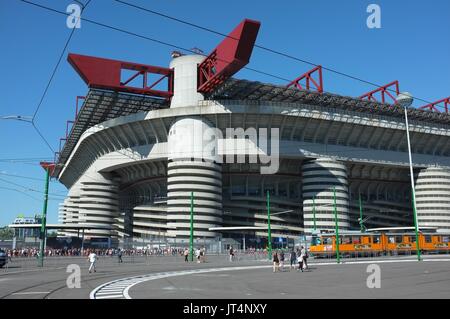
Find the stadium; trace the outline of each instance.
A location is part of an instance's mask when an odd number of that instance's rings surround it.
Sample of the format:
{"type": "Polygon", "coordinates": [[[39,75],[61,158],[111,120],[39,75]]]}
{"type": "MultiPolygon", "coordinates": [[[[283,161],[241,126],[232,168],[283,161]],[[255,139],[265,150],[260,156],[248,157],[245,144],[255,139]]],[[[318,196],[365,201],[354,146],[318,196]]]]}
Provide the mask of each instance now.
{"type": "MultiPolygon", "coordinates": [[[[67,122],[65,137],[61,138],[52,176],[68,188],[68,196],[60,206],[59,219],[65,225],[98,225],[86,231],[86,237],[108,237],[121,244],[128,238],[148,238],[152,236],[164,236],[170,240],[187,240],[190,235],[190,211],[194,212],[193,224],[195,237],[210,239],[229,238],[268,241],[268,200],[272,237],[293,239],[317,229],[334,230],[336,209],[339,230],[360,230],[359,218],[363,212],[366,227],[406,227],[414,224],[404,108],[396,102],[400,84],[395,81],[358,97],[342,96],[325,92],[321,67],[317,66],[284,86],[233,78],[249,62],[259,29],[259,22],[245,19],[208,55],[173,53],[169,66],[163,67],[69,53],[68,61],[88,86],[87,95],[77,98],[76,119],[67,122]]],[[[450,115],[435,108],[438,103],[450,103],[449,97],[418,109],[407,109],[413,162],[418,222],[418,226],[450,230],[450,115]]],[[[62,235],[71,236],[77,234],[65,229],[62,235]]]]}

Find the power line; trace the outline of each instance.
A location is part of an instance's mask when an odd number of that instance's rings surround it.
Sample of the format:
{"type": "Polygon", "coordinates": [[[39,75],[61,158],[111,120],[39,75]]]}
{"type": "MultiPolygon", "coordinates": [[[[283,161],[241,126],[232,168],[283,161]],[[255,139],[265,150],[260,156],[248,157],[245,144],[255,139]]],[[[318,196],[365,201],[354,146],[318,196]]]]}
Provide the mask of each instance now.
{"type": "MultiPolygon", "coordinates": [[[[31,188],[26,186],[9,181],[2,178],[0,178],[0,181],[2,181],[9,184],[25,189],[25,190],[39,193],[44,194],[44,192],[31,188]]],[[[65,196],[57,194],[52,193],[48,193],[48,195],[56,196],[57,197],[61,197],[65,198],[65,196]]]]}
{"type": "MultiPolygon", "coordinates": [[[[32,122],[34,126],[35,119],[38,112],[46,95],[54,77],[57,71],[61,61],[68,46],[71,40],[76,29],[76,27],[73,27],[66,41],[62,50],[55,66],[45,88],[40,100],[38,104],[32,117],[32,122]]],[[[88,0],[85,6],[82,6],[81,10],[80,17],[77,17],[77,22],[78,22],[84,9],[88,6],[91,1],[92,0],[88,0]]]]}
{"type": "MultiPolygon", "coordinates": [[[[65,43],[62,51],[59,57],[45,88],[33,115],[30,122],[35,130],[48,147],[53,153],[55,152],[48,141],[41,132],[37,126],[35,120],[38,112],[45,98],[55,75],[66,50],[71,40],[76,28],[74,27],[65,43]]],[[[81,14],[91,1],[92,0],[88,0],[86,5],[82,5],[81,14]]],[[[77,17],[77,22],[81,18],[77,17]]]]}
{"type": "MultiPolygon", "coordinates": [[[[129,35],[143,39],[166,46],[191,53],[197,54],[199,53],[191,49],[186,48],[170,43],[143,35],[130,31],[109,25],[86,18],[84,18],[81,20],[98,26],[106,28],[129,35]]],[[[67,16],[69,15],[65,12],[61,11],[48,7],[25,0],[19,0],[19,1],[56,13],[67,16]]],[[[279,79],[285,81],[289,82],[290,80],[285,78],[281,76],[276,75],[263,71],[247,67],[243,68],[263,75],[264,75],[279,79]]],[[[219,61],[230,63],[232,61],[227,61],[219,58],[219,61]]],[[[201,55],[206,56],[205,53],[201,55]]]]}
{"type": "Polygon", "coordinates": [[[43,179],[42,179],[31,177],[19,175],[11,174],[0,172],[0,175],[4,175],[5,176],[21,178],[26,179],[32,180],[39,181],[43,182],[45,180],[43,179]]]}
{"type": "MultiPolygon", "coordinates": [[[[119,3],[149,13],[183,24],[208,32],[228,38],[236,40],[240,40],[236,38],[212,29],[184,20],[153,10],[140,6],[121,0],[111,0],[119,3]]],[[[265,51],[293,60],[307,64],[313,66],[318,66],[318,64],[300,58],[287,53],[283,52],[273,49],[255,43],[254,47],[258,48],[265,51]]],[[[322,69],[336,74],[342,76],[379,88],[383,86],[377,84],[343,72],[341,72],[331,68],[322,66],[322,69]]],[[[422,98],[417,97],[413,97],[420,101],[424,102],[428,104],[433,103],[422,98]]],[[[389,88],[388,91],[397,92],[389,88]]],[[[439,105],[435,105],[443,108],[445,107],[439,105]]],[[[292,80],[285,80],[290,82],[292,80]]]]}

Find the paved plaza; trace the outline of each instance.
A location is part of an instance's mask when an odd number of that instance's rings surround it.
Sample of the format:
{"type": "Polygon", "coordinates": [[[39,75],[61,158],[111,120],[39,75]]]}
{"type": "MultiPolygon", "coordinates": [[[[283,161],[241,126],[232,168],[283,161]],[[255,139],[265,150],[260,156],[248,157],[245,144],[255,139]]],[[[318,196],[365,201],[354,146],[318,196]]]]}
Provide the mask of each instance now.
{"type": "Polygon", "coordinates": [[[270,263],[265,260],[243,260],[230,263],[225,256],[210,256],[206,263],[185,263],[182,257],[126,257],[120,265],[115,257],[103,257],[99,259],[96,273],[88,273],[88,263],[85,258],[71,257],[57,257],[48,259],[43,269],[37,267],[34,259],[16,260],[9,264],[9,268],[0,270],[0,298],[11,299],[38,298],[59,299],[63,298],[78,299],[121,299],[125,298],[140,299],[144,298],[155,299],[159,298],[168,299],[220,299],[239,298],[246,299],[273,298],[278,299],[303,298],[448,298],[450,294],[450,256],[446,255],[424,256],[424,261],[417,262],[414,256],[389,258],[345,260],[343,264],[336,264],[334,260],[310,260],[310,270],[302,273],[295,270],[273,273],[270,263]],[[67,285],[67,279],[70,273],[66,272],[69,264],[79,265],[81,269],[81,287],[69,289],[67,285]],[[370,264],[378,264],[380,272],[380,288],[369,288],[367,282],[372,273],[367,271],[370,264]]]}

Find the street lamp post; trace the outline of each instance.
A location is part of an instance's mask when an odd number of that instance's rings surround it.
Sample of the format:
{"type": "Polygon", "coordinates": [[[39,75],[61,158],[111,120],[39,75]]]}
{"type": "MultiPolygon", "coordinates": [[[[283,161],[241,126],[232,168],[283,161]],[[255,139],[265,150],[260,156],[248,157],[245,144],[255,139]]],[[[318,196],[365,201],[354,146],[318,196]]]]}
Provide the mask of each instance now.
{"type": "Polygon", "coordinates": [[[190,257],[191,263],[193,260],[193,236],[194,232],[193,227],[193,204],[194,196],[192,191],[191,193],[191,198],[190,215],[190,257]]]}
{"type": "Polygon", "coordinates": [[[41,162],[40,164],[42,168],[44,168],[46,172],[45,184],[44,197],[44,202],[42,215],[41,222],[41,228],[40,232],[41,236],[39,256],[38,265],[39,267],[43,267],[44,259],[44,255],[46,239],[46,220],[48,201],[48,190],[50,174],[50,170],[54,168],[55,164],[53,163],[41,162]]]}
{"type": "Polygon", "coordinates": [[[313,230],[316,231],[316,213],[315,200],[315,196],[313,196],[313,230]]]}
{"type": "Polygon", "coordinates": [[[268,223],[268,256],[269,260],[271,260],[272,252],[271,233],[270,218],[270,196],[269,191],[266,192],[267,200],[267,205],[268,223]]]}
{"type": "Polygon", "coordinates": [[[336,252],[337,262],[339,265],[340,261],[339,240],[339,231],[337,214],[336,199],[336,190],[334,186],[333,189],[334,207],[335,225],[335,232],[336,240],[335,238],[336,246],[336,252]]]}
{"type": "Polygon", "coordinates": [[[407,108],[413,104],[413,98],[411,94],[407,92],[403,92],[398,95],[396,100],[399,105],[404,107],[407,138],[408,151],[410,172],[412,201],[414,221],[416,241],[416,246],[417,258],[419,262],[421,260],[421,256],[419,243],[418,226],[416,206],[414,179],[412,161],[412,157],[410,140],[408,119],[408,115],[407,108]]]}
{"type": "Polygon", "coordinates": [[[364,232],[363,217],[362,203],[361,194],[359,194],[359,202],[360,218],[359,220],[360,224],[360,229],[361,233],[364,232]]]}

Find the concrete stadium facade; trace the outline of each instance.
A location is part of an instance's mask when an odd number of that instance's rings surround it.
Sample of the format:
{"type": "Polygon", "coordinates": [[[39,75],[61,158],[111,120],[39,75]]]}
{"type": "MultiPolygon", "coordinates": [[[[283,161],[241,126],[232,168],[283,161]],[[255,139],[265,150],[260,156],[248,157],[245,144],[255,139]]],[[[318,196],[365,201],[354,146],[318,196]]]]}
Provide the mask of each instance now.
{"type": "MultiPolygon", "coordinates": [[[[367,227],[412,226],[413,220],[405,123],[401,109],[391,106],[392,110],[380,111],[380,103],[241,80],[229,79],[214,94],[204,95],[197,91],[197,66],[205,57],[196,55],[174,57],[170,65],[174,72],[174,94],[168,106],[135,111],[111,119],[107,113],[117,107],[122,108],[154,103],[151,97],[139,96],[106,90],[91,89],[86,97],[82,112],[99,112],[100,106],[108,104],[108,109],[75,138],[71,148],[67,147],[62,167],[55,175],[69,190],[67,198],[60,206],[60,219],[63,223],[96,224],[107,226],[109,230],[88,230],[87,237],[111,237],[120,241],[128,236],[143,238],[154,236],[188,239],[190,231],[191,191],[194,195],[195,237],[210,238],[247,235],[251,237],[267,238],[267,218],[266,195],[270,193],[272,237],[297,238],[301,234],[311,234],[315,222],[318,229],[333,230],[335,226],[334,211],[334,189],[339,228],[343,230],[358,229],[359,201],[361,197],[367,227]],[[267,128],[269,138],[274,127],[279,133],[278,170],[273,174],[261,174],[261,168],[269,165],[260,158],[250,162],[248,150],[269,155],[247,138],[226,137],[228,128],[256,129],[267,128]],[[232,140],[232,147],[225,150],[233,161],[225,160],[207,147],[211,144],[226,144],[232,140]],[[214,231],[211,227],[246,226],[260,228],[236,233],[214,231]],[[222,138],[204,139],[205,132],[211,129],[221,132],[222,138]]],[[[428,111],[411,110],[410,130],[417,191],[418,226],[434,226],[450,230],[450,117],[446,114],[435,115],[428,111]]]]}

